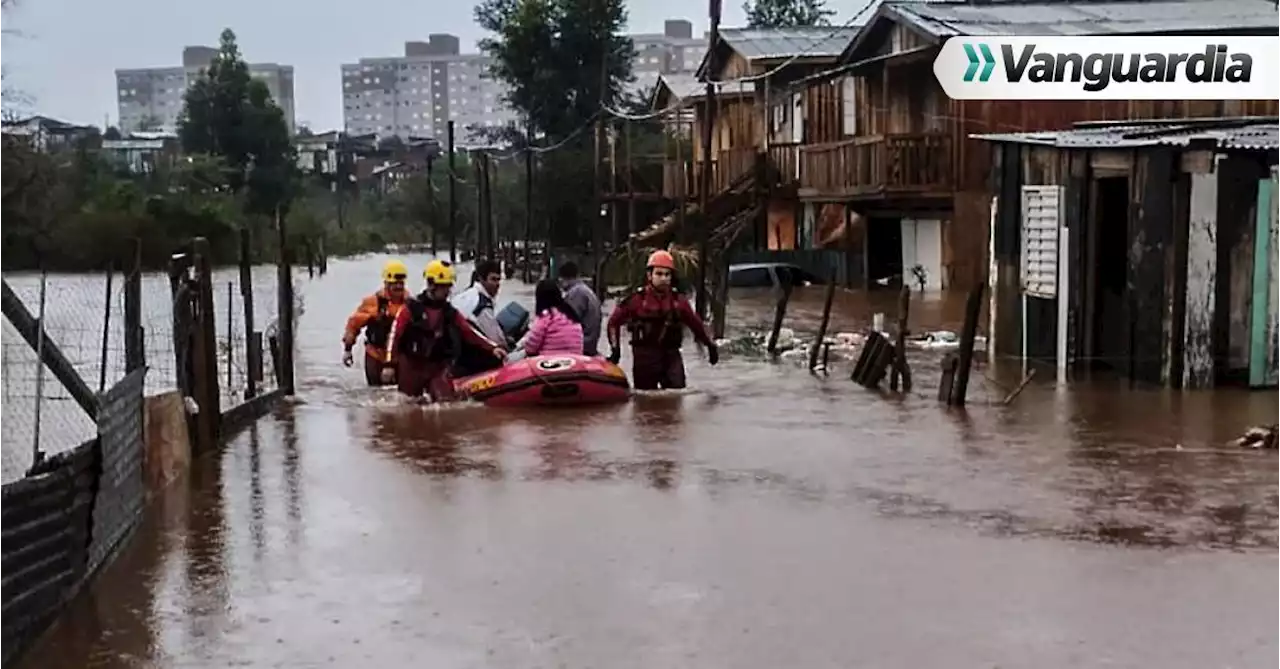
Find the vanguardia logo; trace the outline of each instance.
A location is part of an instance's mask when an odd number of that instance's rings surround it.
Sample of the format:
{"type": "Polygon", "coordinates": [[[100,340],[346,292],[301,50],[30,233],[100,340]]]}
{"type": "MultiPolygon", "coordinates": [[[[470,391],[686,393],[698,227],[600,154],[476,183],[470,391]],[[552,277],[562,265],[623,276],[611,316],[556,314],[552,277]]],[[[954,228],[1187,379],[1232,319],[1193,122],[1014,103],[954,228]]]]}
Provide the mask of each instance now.
{"type": "Polygon", "coordinates": [[[1001,59],[997,60],[988,43],[963,43],[963,49],[969,63],[963,75],[963,82],[988,82],[997,64],[1001,65],[1007,82],[1014,84],[1025,83],[1079,83],[1086,92],[1102,92],[1113,82],[1134,83],[1248,83],[1252,81],[1253,57],[1247,53],[1230,53],[1226,44],[1206,44],[1201,52],[1092,53],[1041,51],[1035,43],[1023,44],[1020,48],[1007,44],[999,45],[1001,59]]]}

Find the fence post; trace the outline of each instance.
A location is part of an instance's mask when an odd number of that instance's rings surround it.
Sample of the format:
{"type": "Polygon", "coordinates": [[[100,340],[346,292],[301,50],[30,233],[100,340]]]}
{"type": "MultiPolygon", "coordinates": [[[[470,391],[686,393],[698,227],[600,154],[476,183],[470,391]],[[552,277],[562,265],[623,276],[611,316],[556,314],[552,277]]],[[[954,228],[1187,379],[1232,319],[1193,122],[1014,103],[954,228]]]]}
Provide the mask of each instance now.
{"type": "Polygon", "coordinates": [[[730,259],[728,248],[723,249],[716,265],[717,272],[716,285],[716,294],[713,303],[713,336],[717,339],[725,338],[727,303],[729,296],[728,284],[730,259]]]}
{"type": "Polygon", "coordinates": [[[135,238],[132,265],[125,276],[124,295],[124,333],[126,366],[126,374],[145,366],[144,331],[141,322],[141,293],[142,269],[141,256],[142,242],[140,238],[135,238]]]}
{"type": "Polygon", "coordinates": [[[985,283],[978,283],[970,292],[966,303],[965,316],[960,339],[957,368],[955,375],[953,390],[950,397],[950,404],[954,406],[961,406],[965,404],[977,329],[982,306],[982,298],[985,287],[985,283]]]}
{"type": "Polygon", "coordinates": [[[212,448],[217,444],[220,428],[221,415],[219,382],[217,372],[217,356],[214,300],[213,296],[211,250],[207,239],[197,236],[192,244],[197,294],[196,298],[197,324],[194,340],[194,392],[199,408],[197,419],[197,434],[202,448],[212,448]]]}
{"type": "Polygon", "coordinates": [[[819,348],[822,348],[823,364],[825,369],[826,363],[826,358],[829,354],[829,348],[825,343],[826,333],[829,325],[830,317],[838,276],[838,272],[833,268],[829,275],[829,279],[825,294],[824,305],[819,328],[815,341],[810,351],[809,368],[811,372],[817,368],[819,357],[819,348]]]}
{"type": "Polygon", "coordinates": [[[44,371],[44,353],[47,336],[45,327],[46,307],[47,272],[42,271],[40,281],[37,322],[38,326],[37,341],[35,348],[37,357],[36,368],[37,375],[35,385],[34,421],[32,451],[32,468],[40,464],[43,460],[43,452],[40,446],[41,428],[41,413],[43,401],[44,371]]]}
{"type": "Polygon", "coordinates": [[[890,389],[897,392],[901,378],[902,392],[910,392],[912,388],[911,374],[905,351],[905,338],[909,320],[910,294],[910,287],[904,282],[899,296],[897,325],[894,345],[895,351],[895,358],[890,380],[890,389]]]}
{"type": "Polygon", "coordinates": [[[775,315],[767,345],[767,350],[770,355],[775,355],[777,352],[777,347],[779,336],[793,288],[792,283],[788,281],[783,285],[781,294],[776,305],[775,315]]]}
{"type": "Polygon", "coordinates": [[[295,393],[293,356],[294,352],[293,309],[294,298],[291,267],[287,243],[287,234],[285,217],[277,207],[276,216],[279,252],[278,273],[278,312],[279,334],[282,359],[280,385],[288,396],[295,393]]]}
{"type": "Polygon", "coordinates": [[[98,394],[105,393],[105,388],[109,351],[111,303],[112,287],[114,271],[114,263],[108,262],[105,285],[104,316],[101,343],[98,394]]]}
{"type": "MultiPolygon", "coordinates": [[[[259,359],[255,354],[255,339],[257,334],[254,329],[254,307],[252,277],[251,244],[251,234],[249,228],[245,227],[239,231],[239,277],[243,308],[243,321],[246,338],[245,360],[249,371],[246,375],[245,400],[251,399],[257,396],[257,378],[255,378],[255,361],[259,359]]],[[[257,350],[260,351],[260,343],[257,350]]]]}

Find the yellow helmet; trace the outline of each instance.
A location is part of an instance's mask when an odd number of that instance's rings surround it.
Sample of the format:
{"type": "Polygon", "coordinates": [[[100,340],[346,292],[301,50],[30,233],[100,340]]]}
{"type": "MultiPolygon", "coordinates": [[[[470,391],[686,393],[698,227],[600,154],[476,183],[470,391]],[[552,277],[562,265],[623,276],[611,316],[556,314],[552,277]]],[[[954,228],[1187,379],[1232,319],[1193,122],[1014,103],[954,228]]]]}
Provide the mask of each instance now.
{"type": "Polygon", "coordinates": [[[456,272],[448,262],[440,260],[433,260],[425,268],[423,275],[429,284],[451,286],[455,284],[456,272]]]}
{"type": "Polygon", "coordinates": [[[390,260],[384,266],[382,270],[382,279],[384,283],[393,283],[404,282],[408,275],[408,270],[406,265],[400,260],[390,260]]]}

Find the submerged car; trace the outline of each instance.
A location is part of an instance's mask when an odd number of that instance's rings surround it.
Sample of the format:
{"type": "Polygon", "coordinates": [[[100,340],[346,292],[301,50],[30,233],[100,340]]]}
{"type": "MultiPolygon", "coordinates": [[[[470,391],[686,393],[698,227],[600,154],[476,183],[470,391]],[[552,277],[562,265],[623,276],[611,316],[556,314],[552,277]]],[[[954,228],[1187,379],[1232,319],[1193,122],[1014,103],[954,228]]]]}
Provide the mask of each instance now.
{"type": "Polygon", "coordinates": [[[805,269],[789,263],[744,263],[729,265],[729,286],[736,288],[778,288],[788,284],[794,287],[825,284],[824,280],[805,269]]]}

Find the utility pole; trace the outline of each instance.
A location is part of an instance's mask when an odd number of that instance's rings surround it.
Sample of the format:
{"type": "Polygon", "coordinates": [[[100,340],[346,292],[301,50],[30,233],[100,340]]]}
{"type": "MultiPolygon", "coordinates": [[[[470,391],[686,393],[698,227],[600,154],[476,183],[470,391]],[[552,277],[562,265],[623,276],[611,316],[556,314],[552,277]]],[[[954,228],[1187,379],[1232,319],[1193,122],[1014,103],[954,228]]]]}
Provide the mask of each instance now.
{"type": "Polygon", "coordinates": [[[598,298],[603,299],[605,286],[602,274],[603,248],[603,217],[601,213],[604,207],[604,183],[605,175],[603,165],[605,142],[605,116],[604,109],[608,101],[608,36],[600,43],[599,54],[600,59],[599,102],[600,111],[596,124],[595,160],[594,164],[596,200],[597,208],[590,214],[592,255],[594,271],[593,288],[598,298]]]}
{"type": "Polygon", "coordinates": [[[532,252],[531,243],[533,214],[533,178],[534,174],[533,163],[533,145],[534,137],[532,121],[528,122],[527,129],[525,160],[525,204],[526,212],[523,248],[524,265],[522,278],[525,283],[529,283],[531,279],[532,252]]]}
{"type": "Polygon", "coordinates": [[[484,154],[477,149],[471,155],[474,174],[474,179],[476,183],[476,212],[474,224],[474,256],[478,260],[485,249],[484,203],[485,173],[483,166],[483,158],[484,154]]]}
{"type": "Polygon", "coordinates": [[[438,216],[436,208],[434,192],[433,175],[432,169],[435,155],[429,153],[426,164],[428,209],[428,220],[431,231],[431,254],[436,255],[438,248],[438,216]]]}
{"type": "Polygon", "coordinates": [[[712,177],[712,128],[715,121],[716,110],[715,85],[713,79],[716,75],[715,48],[718,43],[721,8],[721,0],[709,0],[710,33],[707,60],[708,79],[706,85],[706,113],[703,125],[703,168],[700,198],[701,224],[699,232],[697,278],[696,310],[700,317],[706,318],[709,239],[712,222],[709,211],[711,199],[712,177]]]}
{"type": "Polygon", "coordinates": [[[632,120],[625,120],[624,146],[626,157],[626,175],[628,198],[628,224],[626,233],[622,235],[623,239],[637,232],[637,207],[634,170],[634,157],[632,145],[632,120]]]}
{"type": "Polygon", "coordinates": [[[457,263],[456,223],[457,209],[455,159],[455,126],[454,121],[450,120],[447,126],[447,142],[448,156],[449,184],[448,192],[449,196],[448,224],[450,249],[450,263],[457,263]]]}
{"type": "Polygon", "coordinates": [[[340,230],[345,228],[344,193],[348,181],[347,172],[348,161],[345,156],[346,133],[341,131],[337,135],[335,155],[335,190],[338,226],[340,230]]]}
{"type": "Polygon", "coordinates": [[[496,243],[497,231],[494,225],[492,208],[491,181],[491,157],[486,151],[482,156],[484,214],[484,222],[486,249],[486,257],[491,260],[497,260],[496,243]]]}

